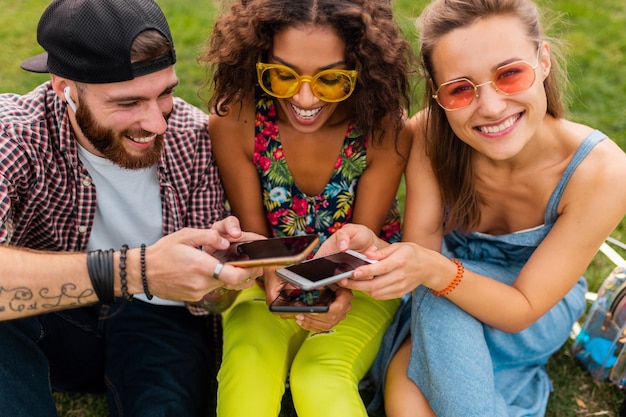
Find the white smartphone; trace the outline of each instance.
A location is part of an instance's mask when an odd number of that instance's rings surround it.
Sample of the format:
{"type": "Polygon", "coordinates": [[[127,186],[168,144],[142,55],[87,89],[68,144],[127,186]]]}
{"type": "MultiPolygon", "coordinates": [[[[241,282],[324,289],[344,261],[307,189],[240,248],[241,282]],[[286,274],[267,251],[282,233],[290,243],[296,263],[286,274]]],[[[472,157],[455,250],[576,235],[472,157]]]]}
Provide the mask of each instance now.
{"type": "Polygon", "coordinates": [[[314,249],[320,240],[318,236],[310,234],[296,236],[262,239],[253,241],[239,242],[232,243],[228,249],[216,251],[212,255],[222,262],[240,267],[261,267],[285,265],[290,265],[304,260],[314,249]]]}
{"type": "Polygon", "coordinates": [[[377,262],[376,260],[370,259],[359,253],[348,249],[346,252],[339,252],[329,255],[309,260],[290,266],[277,269],[276,272],[277,276],[294,285],[306,291],[322,287],[352,276],[354,269],[360,266],[377,262]]]}

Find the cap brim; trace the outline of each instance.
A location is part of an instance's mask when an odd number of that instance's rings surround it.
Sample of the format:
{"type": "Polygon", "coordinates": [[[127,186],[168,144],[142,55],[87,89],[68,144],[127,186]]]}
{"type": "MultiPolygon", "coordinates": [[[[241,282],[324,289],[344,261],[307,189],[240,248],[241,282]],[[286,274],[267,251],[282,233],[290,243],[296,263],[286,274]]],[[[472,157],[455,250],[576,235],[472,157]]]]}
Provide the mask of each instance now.
{"type": "Polygon", "coordinates": [[[40,73],[48,73],[47,62],[48,54],[49,53],[45,52],[38,55],[32,57],[24,61],[20,66],[22,69],[33,72],[40,73]]]}

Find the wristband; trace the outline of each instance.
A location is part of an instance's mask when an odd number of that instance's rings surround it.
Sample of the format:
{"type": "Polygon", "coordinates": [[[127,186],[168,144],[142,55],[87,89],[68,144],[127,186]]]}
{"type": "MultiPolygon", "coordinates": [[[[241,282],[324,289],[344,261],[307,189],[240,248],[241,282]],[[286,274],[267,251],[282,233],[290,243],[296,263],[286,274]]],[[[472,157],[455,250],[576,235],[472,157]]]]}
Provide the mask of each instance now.
{"type": "Polygon", "coordinates": [[[141,257],[140,255],[141,261],[141,272],[142,282],[144,290],[144,294],[145,294],[148,300],[152,300],[153,296],[150,292],[149,289],[147,280],[146,267],[146,261],[145,257],[146,245],[142,243],[141,246],[141,257]]]}
{"type": "Polygon", "coordinates": [[[127,280],[126,275],[127,277],[126,266],[126,253],[129,248],[127,244],[123,244],[120,250],[120,265],[119,263],[120,270],[121,290],[123,298],[127,301],[132,302],[134,297],[128,293],[127,280]]]}
{"type": "Polygon", "coordinates": [[[450,261],[456,264],[457,268],[457,272],[455,277],[452,281],[447,287],[440,291],[436,291],[431,288],[431,292],[438,297],[447,295],[453,291],[461,281],[464,275],[464,267],[461,261],[455,258],[450,258],[450,261]]]}
{"type": "Polygon", "coordinates": [[[87,255],[87,266],[88,272],[92,286],[100,302],[107,304],[111,304],[115,301],[113,281],[113,257],[114,249],[104,251],[100,250],[91,251],[87,255]]]}

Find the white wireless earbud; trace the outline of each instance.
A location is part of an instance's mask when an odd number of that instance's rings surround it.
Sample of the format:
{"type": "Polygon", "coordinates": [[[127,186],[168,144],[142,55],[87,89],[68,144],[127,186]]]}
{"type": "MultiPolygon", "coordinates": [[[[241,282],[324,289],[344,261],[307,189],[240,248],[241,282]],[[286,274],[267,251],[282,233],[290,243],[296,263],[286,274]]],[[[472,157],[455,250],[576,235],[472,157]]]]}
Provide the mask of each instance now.
{"type": "Polygon", "coordinates": [[[70,95],[70,86],[66,86],[64,90],[64,95],[68,105],[71,107],[74,112],[78,111],[77,110],[77,107],[75,103],[72,99],[70,95]]]}

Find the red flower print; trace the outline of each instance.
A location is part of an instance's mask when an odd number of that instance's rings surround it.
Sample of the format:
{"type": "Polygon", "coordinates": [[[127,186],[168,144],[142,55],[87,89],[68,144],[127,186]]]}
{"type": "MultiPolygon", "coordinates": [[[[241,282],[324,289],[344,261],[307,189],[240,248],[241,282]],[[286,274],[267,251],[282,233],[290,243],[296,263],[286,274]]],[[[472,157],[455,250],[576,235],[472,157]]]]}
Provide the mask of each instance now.
{"type": "Polygon", "coordinates": [[[295,214],[300,217],[304,216],[307,214],[307,210],[308,206],[306,199],[301,198],[296,196],[294,196],[293,201],[292,208],[295,214]]]}
{"type": "Polygon", "coordinates": [[[255,152],[262,152],[266,150],[268,146],[268,140],[261,134],[257,134],[255,137],[255,152]]]}
{"type": "Polygon", "coordinates": [[[395,221],[393,222],[384,224],[382,228],[381,235],[388,239],[389,238],[390,238],[394,235],[400,232],[401,228],[400,222],[399,221],[395,221]]]}
{"type": "Polygon", "coordinates": [[[284,158],[284,154],[282,148],[278,148],[274,150],[273,155],[274,159],[277,161],[278,161],[284,158]]]}
{"type": "Polygon", "coordinates": [[[334,233],[340,229],[341,229],[344,224],[345,223],[338,222],[336,222],[327,229],[330,234],[334,233]]]}
{"type": "Polygon", "coordinates": [[[257,113],[255,120],[255,127],[258,127],[264,125],[267,119],[267,116],[259,113],[257,113]]]}
{"type": "Polygon", "coordinates": [[[271,161],[269,158],[262,156],[261,156],[258,161],[258,165],[260,166],[263,171],[268,171],[271,165],[271,161]]]}
{"type": "Polygon", "coordinates": [[[269,221],[272,226],[276,226],[279,222],[280,217],[281,217],[279,213],[277,212],[268,212],[267,215],[267,217],[269,221]]]}
{"type": "Polygon", "coordinates": [[[275,226],[281,223],[281,219],[289,214],[289,210],[283,208],[279,208],[279,209],[267,213],[267,216],[268,220],[272,226],[275,226]]]}
{"type": "Polygon", "coordinates": [[[349,158],[355,153],[354,151],[354,147],[352,144],[347,146],[344,149],[344,153],[348,159],[349,158]]]}
{"type": "Polygon", "coordinates": [[[339,155],[336,161],[335,166],[335,167],[333,168],[338,169],[340,168],[342,164],[342,160],[343,160],[341,156],[342,155],[339,155]]]}
{"type": "Polygon", "coordinates": [[[278,124],[268,123],[263,127],[262,132],[262,134],[267,137],[276,138],[278,134],[278,124]]]}

